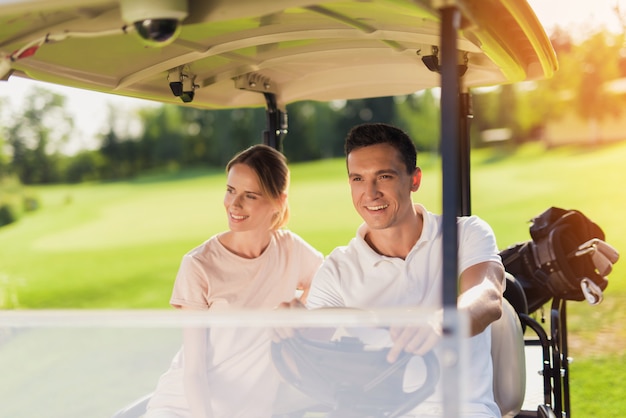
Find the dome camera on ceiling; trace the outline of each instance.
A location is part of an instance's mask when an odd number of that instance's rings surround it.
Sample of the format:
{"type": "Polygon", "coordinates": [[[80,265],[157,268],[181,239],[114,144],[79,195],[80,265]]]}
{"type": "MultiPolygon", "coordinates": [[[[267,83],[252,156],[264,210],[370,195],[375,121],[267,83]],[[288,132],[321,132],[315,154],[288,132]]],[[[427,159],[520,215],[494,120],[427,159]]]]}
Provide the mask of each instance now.
{"type": "Polygon", "coordinates": [[[188,16],[188,9],[187,0],[120,0],[122,20],[129,25],[133,25],[136,31],[146,45],[162,47],[174,41],[180,33],[181,27],[181,22],[188,16]]]}

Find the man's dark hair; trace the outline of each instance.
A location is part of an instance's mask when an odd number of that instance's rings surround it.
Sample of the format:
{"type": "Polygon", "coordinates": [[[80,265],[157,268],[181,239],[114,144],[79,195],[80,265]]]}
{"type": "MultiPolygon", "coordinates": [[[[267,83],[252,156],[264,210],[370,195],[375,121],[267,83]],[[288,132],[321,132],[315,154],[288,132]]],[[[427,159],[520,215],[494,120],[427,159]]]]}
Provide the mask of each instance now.
{"type": "Polygon", "coordinates": [[[406,167],[408,174],[412,174],[417,166],[417,151],[415,145],[409,136],[402,130],[389,124],[379,123],[365,123],[354,127],[350,130],[346,138],[344,147],[346,158],[353,150],[365,147],[380,144],[389,144],[397,150],[406,167]]]}

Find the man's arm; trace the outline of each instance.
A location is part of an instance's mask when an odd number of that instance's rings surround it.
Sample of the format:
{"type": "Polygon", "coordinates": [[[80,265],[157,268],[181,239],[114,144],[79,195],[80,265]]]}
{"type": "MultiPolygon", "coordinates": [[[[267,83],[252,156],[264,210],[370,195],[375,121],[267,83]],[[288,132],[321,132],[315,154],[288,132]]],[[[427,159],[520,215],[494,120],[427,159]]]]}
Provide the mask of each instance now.
{"type": "MultiPolygon", "coordinates": [[[[460,293],[457,304],[459,310],[468,315],[470,324],[470,335],[474,336],[484,331],[487,326],[499,318],[502,313],[502,301],[504,277],[504,268],[499,262],[489,261],[476,264],[463,271],[460,280],[460,293]]],[[[438,310],[427,324],[417,327],[391,327],[390,332],[394,344],[388,354],[387,359],[390,363],[394,362],[402,351],[408,352],[419,355],[423,355],[434,347],[441,337],[442,331],[443,310],[438,310]]]]}
{"type": "Polygon", "coordinates": [[[470,335],[474,336],[484,331],[488,325],[500,318],[502,314],[502,300],[504,288],[504,269],[501,264],[493,261],[489,261],[476,264],[463,271],[460,278],[460,294],[458,300],[458,309],[467,315],[469,319],[470,330],[470,335]]]}

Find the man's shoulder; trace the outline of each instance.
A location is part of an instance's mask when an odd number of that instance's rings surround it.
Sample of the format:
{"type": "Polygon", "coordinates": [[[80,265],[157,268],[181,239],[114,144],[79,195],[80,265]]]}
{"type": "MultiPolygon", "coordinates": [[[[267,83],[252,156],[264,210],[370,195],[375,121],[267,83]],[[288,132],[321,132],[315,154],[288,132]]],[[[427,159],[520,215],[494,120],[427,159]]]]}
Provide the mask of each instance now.
{"type": "MultiPolygon", "coordinates": [[[[457,224],[460,235],[476,233],[481,234],[493,234],[493,231],[489,223],[477,215],[469,215],[467,216],[457,216],[457,224]]],[[[416,204],[416,207],[423,218],[425,227],[423,234],[432,239],[436,239],[437,237],[441,237],[443,216],[429,211],[422,206],[416,204]]]]}
{"type": "Polygon", "coordinates": [[[360,245],[357,238],[352,238],[348,244],[340,246],[335,247],[325,259],[324,264],[343,265],[353,263],[357,263],[361,260],[360,253],[363,251],[359,250],[360,245]]]}
{"type": "MultiPolygon", "coordinates": [[[[463,216],[457,216],[457,224],[461,225],[470,224],[479,224],[487,222],[477,215],[465,215],[463,216]]],[[[427,221],[434,222],[432,223],[440,224],[444,215],[431,212],[425,209],[423,209],[418,211],[423,217],[427,221]]],[[[416,207],[420,207],[418,204],[416,207]]]]}
{"type": "Polygon", "coordinates": [[[356,238],[352,238],[347,245],[343,245],[335,247],[330,253],[326,259],[339,259],[350,258],[354,256],[358,251],[356,243],[356,238]]]}
{"type": "Polygon", "coordinates": [[[457,223],[460,227],[468,229],[473,228],[487,230],[491,230],[491,228],[487,221],[486,221],[477,215],[470,215],[468,216],[461,216],[457,217],[457,223]]]}

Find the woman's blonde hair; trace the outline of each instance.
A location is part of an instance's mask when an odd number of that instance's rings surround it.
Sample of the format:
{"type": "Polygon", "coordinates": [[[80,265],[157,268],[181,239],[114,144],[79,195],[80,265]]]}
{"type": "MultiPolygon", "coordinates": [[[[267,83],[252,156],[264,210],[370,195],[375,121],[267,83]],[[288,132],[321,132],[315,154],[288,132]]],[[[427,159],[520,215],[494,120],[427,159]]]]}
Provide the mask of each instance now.
{"type": "Polygon", "coordinates": [[[279,229],[287,224],[289,217],[289,206],[287,200],[287,193],[289,185],[290,174],[286,158],[282,153],[271,147],[263,144],[257,144],[246,149],[235,155],[229,162],[226,167],[227,174],[234,164],[244,164],[248,166],[256,173],[260,183],[262,193],[268,197],[276,207],[278,212],[272,225],[272,229],[279,229]]]}

